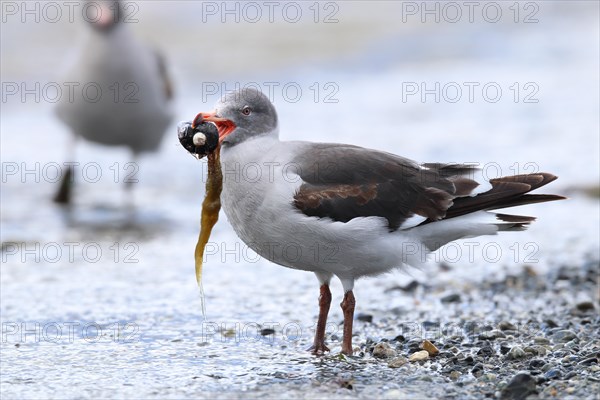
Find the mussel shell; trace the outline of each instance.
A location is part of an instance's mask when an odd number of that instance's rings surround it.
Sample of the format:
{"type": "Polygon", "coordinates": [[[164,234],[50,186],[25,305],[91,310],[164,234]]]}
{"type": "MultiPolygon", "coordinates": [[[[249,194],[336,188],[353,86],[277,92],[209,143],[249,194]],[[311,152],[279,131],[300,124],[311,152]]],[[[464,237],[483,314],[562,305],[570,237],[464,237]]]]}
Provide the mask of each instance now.
{"type": "Polygon", "coordinates": [[[219,137],[217,128],[213,123],[207,122],[203,122],[199,124],[194,128],[191,122],[183,122],[178,125],[178,137],[181,144],[187,151],[199,158],[203,157],[215,150],[218,146],[219,137]],[[204,145],[200,146],[196,146],[193,142],[193,136],[199,132],[203,133],[206,137],[206,141],[204,145]]]}

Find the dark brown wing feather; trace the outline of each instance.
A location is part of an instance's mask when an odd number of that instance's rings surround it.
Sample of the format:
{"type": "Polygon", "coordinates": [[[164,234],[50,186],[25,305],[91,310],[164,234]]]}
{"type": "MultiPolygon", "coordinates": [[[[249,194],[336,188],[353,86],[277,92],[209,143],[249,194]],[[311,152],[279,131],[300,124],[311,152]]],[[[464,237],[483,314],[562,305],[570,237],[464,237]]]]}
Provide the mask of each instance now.
{"type": "Polygon", "coordinates": [[[381,216],[387,219],[390,230],[396,230],[409,218],[416,214],[432,220],[443,219],[455,196],[468,194],[478,185],[475,181],[458,175],[474,172],[475,167],[467,165],[437,164],[427,164],[427,168],[423,168],[411,160],[383,152],[347,145],[325,144],[312,144],[300,155],[294,161],[298,167],[303,183],[294,197],[294,206],[307,215],[332,219],[336,221],[347,222],[356,217],[381,216]]]}
{"type": "MultiPolygon", "coordinates": [[[[546,173],[540,173],[498,178],[490,181],[493,189],[472,197],[467,197],[479,184],[467,176],[473,176],[477,168],[471,165],[430,163],[419,165],[411,160],[392,154],[349,145],[327,144],[311,144],[293,160],[303,181],[294,198],[294,206],[306,215],[346,222],[358,217],[377,216],[387,218],[389,230],[399,229],[408,218],[417,215],[427,218],[421,225],[442,219],[452,218],[482,210],[491,210],[533,203],[564,199],[564,197],[555,195],[533,195],[527,193],[555,180],[556,176],[546,173]]],[[[498,214],[498,219],[504,223],[513,224],[510,228],[521,228],[533,221],[533,217],[498,214]]]]}

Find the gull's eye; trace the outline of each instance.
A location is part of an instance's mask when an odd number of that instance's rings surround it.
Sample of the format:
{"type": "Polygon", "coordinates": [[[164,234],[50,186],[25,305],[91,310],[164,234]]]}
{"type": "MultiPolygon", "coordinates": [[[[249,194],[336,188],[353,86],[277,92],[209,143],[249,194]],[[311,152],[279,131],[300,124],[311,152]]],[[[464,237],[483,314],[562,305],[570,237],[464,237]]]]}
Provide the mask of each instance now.
{"type": "Polygon", "coordinates": [[[249,106],[245,106],[241,111],[242,114],[246,116],[250,115],[252,111],[250,107],[249,106]]]}

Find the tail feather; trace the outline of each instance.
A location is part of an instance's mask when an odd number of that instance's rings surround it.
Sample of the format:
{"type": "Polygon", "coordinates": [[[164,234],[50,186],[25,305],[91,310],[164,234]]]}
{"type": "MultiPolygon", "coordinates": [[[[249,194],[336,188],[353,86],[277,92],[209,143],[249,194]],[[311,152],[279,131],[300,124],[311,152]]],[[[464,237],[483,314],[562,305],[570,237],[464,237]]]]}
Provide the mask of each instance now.
{"type": "Polygon", "coordinates": [[[491,189],[472,197],[458,197],[453,200],[453,204],[447,209],[445,217],[441,220],[436,221],[428,219],[413,228],[427,247],[433,251],[451,241],[462,238],[496,234],[499,231],[524,231],[530,223],[535,221],[536,217],[507,214],[491,213],[487,211],[529,204],[566,199],[562,196],[546,194],[529,194],[527,193],[553,181],[558,177],[548,173],[537,173],[535,174],[519,175],[494,179],[490,180],[491,189]]]}
{"type": "MultiPolygon", "coordinates": [[[[541,194],[541,195],[526,194],[553,181],[558,177],[548,173],[536,173],[534,174],[518,175],[493,179],[489,181],[493,188],[485,192],[472,197],[459,197],[454,199],[452,206],[447,209],[444,219],[448,219],[482,210],[485,211],[535,203],[566,199],[562,196],[541,194]]],[[[422,223],[422,225],[433,221],[427,220],[422,223]]]]}
{"type": "Polygon", "coordinates": [[[503,222],[524,224],[532,222],[536,220],[536,218],[535,217],[527,216],[521,216],[517,215],[505,214],[496,213],[495,215],[497,219],[503,222]]]}
{"type": "Polygon", "coordinates": [[[536,217],[496,213],[495,215],[497,220],[502,221],[495,224],[498,228],[499,231],[520,231],[525,230],[530,223],[536,220],[536,217]]]}
{"type": "Polygon", "coordinates": [[[494,207],[495,208],[489,208],[495,210],[505,208],[537,203],[552,201],[563,200],[567,198],[559,195],[537,194],[525,194],[511,201],[507,201],[494,207]]]}

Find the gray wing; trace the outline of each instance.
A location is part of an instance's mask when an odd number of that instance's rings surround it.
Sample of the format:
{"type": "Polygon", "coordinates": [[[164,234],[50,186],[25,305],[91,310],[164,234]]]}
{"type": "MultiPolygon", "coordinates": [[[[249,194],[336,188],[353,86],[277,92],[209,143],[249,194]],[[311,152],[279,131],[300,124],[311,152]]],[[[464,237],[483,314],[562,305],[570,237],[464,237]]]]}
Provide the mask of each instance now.
{"type": "Polygon", "coordinates": [[[468,195],[479,184],[464,175],[473,174],[476,169],[472,166],[459,164],[426,164],[420,165],[411,160],[384,152],[348,145],[314,143],[308,146],[294,159],[303,182],[294,197],[294,206],[306,215],[346,222],[358,217],[376,216],[386,218],[391,231],[402,228],[402,224],[415,215],[434,221],[444,218],[455,197],[468,195]]]}

